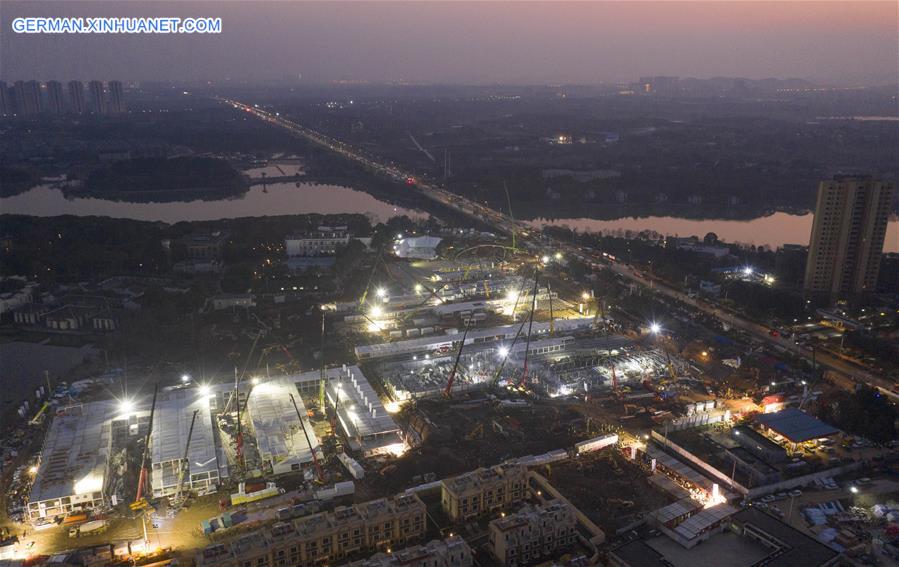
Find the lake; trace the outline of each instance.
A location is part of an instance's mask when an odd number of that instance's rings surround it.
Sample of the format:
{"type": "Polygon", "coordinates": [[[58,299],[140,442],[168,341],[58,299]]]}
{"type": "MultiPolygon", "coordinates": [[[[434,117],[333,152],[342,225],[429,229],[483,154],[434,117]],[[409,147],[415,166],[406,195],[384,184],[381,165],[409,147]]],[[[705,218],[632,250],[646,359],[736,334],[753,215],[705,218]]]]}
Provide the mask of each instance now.
{"type": "MultiPolygon", "coordinates": [[[[726,242],[768,246],[774,248],[787,244],[809,245],[813,214],[798,215],[781,212],[777,212],[771,215],[748,220],[727,220],[705,219],[701,220],[662,216],[630,217],[608,220],[601,220],[585,218],[555,219],[539,219],[528,221],[535,226],[551,225],[564,226],[581,231],[610,233],[614,234],[620,231],[636,231],[651,230],[667,236],[697,236],[701,238],[709,232],[714,232],[721,240],[726,242]]],[[[899,252],[899,219],[892,218],[889,223],[884,246],[884,252],[899,252]]]]}
{"type": "Polygon", "coordinates": [[[275,183],[265,186],[255,186],[240,196],[218,200],[157,203],[134,203],[122,201],[111,201],[92,197],[66,198],[60,190],[47,186],[37,186],[22,194],[0,199],[0,213],[39,216],[73,215],[78,216],[103,216],[172,223],[183,221],[196,221],[243,217],[289,215],[312,213],[328,214],[355,213],[370,215],[378,221],[385,221],[394,216],[406,215],[412,218],[427,218],[427,213],[403,208],[381,201],[366,193],[340,186],[309,183],[275,183]]]}

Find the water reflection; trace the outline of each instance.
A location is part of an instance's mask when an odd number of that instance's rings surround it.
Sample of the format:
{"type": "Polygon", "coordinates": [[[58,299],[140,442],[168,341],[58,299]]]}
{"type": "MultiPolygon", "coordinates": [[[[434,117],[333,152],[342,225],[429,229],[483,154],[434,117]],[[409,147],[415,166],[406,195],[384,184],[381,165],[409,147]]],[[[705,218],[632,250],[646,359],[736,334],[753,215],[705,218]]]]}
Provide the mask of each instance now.
{"type": "MultiPolygon", "coordinates": [[[[687,237],[695,235],[701,237],[710,232],[714,233],[723,241],[775,248],[787,244],[809,245],[813,214],[797,215],[778,212],[771,215],[749,220],[704,220],[688,219],[664,216],[653,216],[641,218],[632,217],[609,220],[601,220],[584,218],[562,219],[537,219],[529,222],[535,226],[551,225],[568,227],[580,231],[602,232],[633,231],[653,230],[663,235],[687,237]]],[[[899,252],[899,219],[892,218],[889,223],[884,245],[884,252],[899,252]]]]}
{"type": "Polygon", "coordinates": [[[41,185],[19,195],[0,199],[0,213],[40,216],[74,215],[79,216],[104,216],[171,223],[183,221],[213,220],[227,218],[286,215],[312,213],[330,214],[343,213],[369,214],[379,221],[384,221],[394,216],[407,215],[413,218],[427,218],[424,212],[400,208],[379,200],[366,193],[339,186],[307,183],[277,183],[264,186],[255,186],[239,197],[218,200],[160,203],[134,203],[110,201],[96,198],[65,198],[60,190],[41,185]]]}

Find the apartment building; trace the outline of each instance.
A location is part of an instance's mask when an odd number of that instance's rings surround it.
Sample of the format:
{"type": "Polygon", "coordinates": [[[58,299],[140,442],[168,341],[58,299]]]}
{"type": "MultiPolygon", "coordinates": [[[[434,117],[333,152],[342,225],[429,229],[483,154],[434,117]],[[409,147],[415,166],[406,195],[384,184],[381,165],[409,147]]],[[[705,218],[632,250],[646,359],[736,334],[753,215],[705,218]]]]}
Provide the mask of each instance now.
{"type": "Polygon", "coordinates": [[[474,563],[472,551],[466,542],[459,536],[452,536],[443,540],[432,540],[426,544],[413,546],[391,553],[377,553],[368,559],[350,563],[348,567],[472,567],[474,563]]]}
{"type": "Polygon", "coordinates": [[[831,181],[820,182],[805,274],[804,288],[807,293],[820,296],[827,296],[832,300],[849,298],[861,294],[873,292],[876,288],[884,242],[896,183],[878,180],[864,176],[837,176],[831,181]]]}
{"type": "Polygon", "coordinates": [[[510,567],[530,564],[553,556],[561,551],[574,545],[577,538],[575,513],[568,504],[557,500],[542,506],[526,506],[517,513],[492,520],[489,525],[489,541],[492,554],[503,565],[510,567]]]}
{"type": "Polygon", "coordinates": [[[426,507],[416,494],[404,494],[392,498],[375,500],[349,507],[338,507],[333,512],[316,514],[300,518],[290,523],[279,523],[269,528],[248,534],[230,542],[207,547],[196,555],[196,566],[275,567],[297,566],[302,567],[334,563],[356,554],[389,550],[423,538],[426,528],[426,507]]]}
{"type": "Polygon", "coordinates": [[[483,468],[449,479],[443,479],[441,489],[442,495],[441,500],[443,511],[455,522],[461,522],[493,512],[497,512],[513,503],[521,501],[526,496],[527,471],[525,466],[505,464],[489,468],[483,468]]]}
{"type": "Polygon", "coordinates": [[[331,227],[327,226],[320,226],[309,232],[285,237],[285,249],[288,257],[309,257],[334,256],[339,249],[349,243],[352,237],[346,226],[331,227]]]}

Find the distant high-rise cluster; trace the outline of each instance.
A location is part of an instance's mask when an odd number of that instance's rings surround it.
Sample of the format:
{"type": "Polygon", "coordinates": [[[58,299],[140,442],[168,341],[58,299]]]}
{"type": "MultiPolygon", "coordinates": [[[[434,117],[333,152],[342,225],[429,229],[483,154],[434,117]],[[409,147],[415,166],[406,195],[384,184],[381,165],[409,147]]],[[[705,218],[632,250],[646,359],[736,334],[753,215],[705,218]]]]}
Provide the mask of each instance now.
{"type": "Polygon", "coordinates": [[[10,87],[6,82],[0,81],[0,116],[6,117],[19,116],[32,116],[42,114],[52,115],[93,113],[99,115],[113,115],[125,113],[126,109],[123,85],[120,81],[109,81],[105,87],[102,81],[94,80],[89,83],[90,101],[85,100],[85,87],[81,81],[73,80],[68,83],[65,93],[61,82],[52,79],[44,84],[37,80],[29,81],[17,81],[10,87]]]}

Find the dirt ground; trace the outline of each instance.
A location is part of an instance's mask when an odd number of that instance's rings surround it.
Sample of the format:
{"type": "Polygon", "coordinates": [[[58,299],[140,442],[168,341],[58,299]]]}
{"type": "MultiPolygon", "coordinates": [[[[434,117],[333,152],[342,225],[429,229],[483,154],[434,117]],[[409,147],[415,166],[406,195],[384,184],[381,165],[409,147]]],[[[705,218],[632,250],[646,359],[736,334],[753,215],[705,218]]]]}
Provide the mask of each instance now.
{"type": "Polygon", "coordinates": [[[594,522],[609,534],[633,522],[643,515],[671,503],[673,499],[649,483],[643,471],[629,462],[618,451],[606,450],[597,454],[566,461],[552,466],[548,472],[550,482],[594,522]]]}

